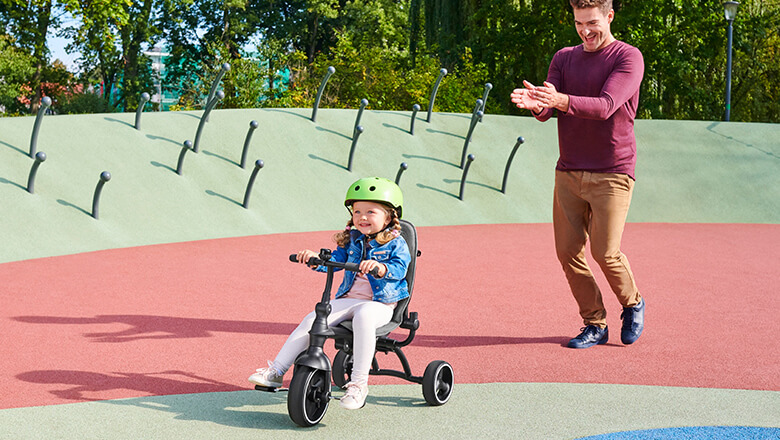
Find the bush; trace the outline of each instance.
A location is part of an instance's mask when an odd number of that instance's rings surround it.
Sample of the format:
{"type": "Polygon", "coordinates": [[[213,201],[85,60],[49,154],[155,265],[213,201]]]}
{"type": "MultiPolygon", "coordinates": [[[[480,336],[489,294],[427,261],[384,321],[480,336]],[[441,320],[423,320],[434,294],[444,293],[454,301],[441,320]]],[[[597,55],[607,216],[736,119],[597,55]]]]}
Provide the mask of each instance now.
{"type": "Polygon", "coordinates": [[[55,105],[53,105],[55,111],[59,114],[77,114],[100,113],[109,113],[117,111],[101,97],[93,93],[78,93],[76,94],[62,96],[55,105]]]}

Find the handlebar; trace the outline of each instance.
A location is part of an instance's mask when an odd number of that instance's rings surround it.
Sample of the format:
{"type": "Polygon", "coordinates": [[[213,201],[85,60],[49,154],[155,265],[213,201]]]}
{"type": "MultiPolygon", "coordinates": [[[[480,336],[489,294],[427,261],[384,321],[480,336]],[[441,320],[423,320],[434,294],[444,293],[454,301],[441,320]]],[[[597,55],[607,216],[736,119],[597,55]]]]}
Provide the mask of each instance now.
{"type": "MultiPolygon", "coordinates": [[[[324,260],[316,257],[311,257],[306,264],[312,266],[320,266],[331,267],[356,272],[360,272],[359,263],[353,263],[345,262],[345,263],[328,260],[324,260]]],[[[298,263],[297,254],[292,254],[288,257],[291,262],[298,263]]],[[[374,277],[378,277],[378,268],[374,268],[368,273],[374,277]]]]}

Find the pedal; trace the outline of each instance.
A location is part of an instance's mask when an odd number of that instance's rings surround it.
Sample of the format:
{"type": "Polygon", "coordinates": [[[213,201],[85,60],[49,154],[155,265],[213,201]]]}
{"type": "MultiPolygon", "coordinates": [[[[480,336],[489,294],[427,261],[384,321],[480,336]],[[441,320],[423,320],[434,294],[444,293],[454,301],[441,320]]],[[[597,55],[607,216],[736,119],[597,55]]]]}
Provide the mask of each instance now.
{"type": "Polygon", "coordinates": [[[255,385],[255,390],[274,393],[287,391],[290,389],[286,388],[280,387],[279,388],[273,387],[268,387],[260,385],[255,385]]]}

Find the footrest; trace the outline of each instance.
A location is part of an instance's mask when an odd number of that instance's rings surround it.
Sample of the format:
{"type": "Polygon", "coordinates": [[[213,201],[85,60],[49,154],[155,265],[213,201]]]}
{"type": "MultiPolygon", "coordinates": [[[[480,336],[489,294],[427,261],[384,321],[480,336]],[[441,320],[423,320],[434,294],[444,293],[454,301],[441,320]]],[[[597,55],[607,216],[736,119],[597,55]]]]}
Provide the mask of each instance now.
{"type": "Polygon", "coordinates": [[[261,386],[263,385],[255,385],[255,390],[274,393],[277,392],[288,391],[289,389],[288,388],[278,387],[280,388],[261,386]]]}

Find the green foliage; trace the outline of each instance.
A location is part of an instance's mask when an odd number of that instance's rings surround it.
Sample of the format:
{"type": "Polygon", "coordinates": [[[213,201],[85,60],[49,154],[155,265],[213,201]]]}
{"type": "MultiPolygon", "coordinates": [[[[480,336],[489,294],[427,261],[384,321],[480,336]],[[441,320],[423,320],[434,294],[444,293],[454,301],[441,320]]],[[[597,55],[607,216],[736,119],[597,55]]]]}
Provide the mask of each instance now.
{"type": "Polygon", "coordinates": [[[27,111],[23,104],[18,98],[24,94],[23,88],[36,69],[33,68],[34,60],[31,55],[22,49],[15,45],[13,40],[8,35],[0,35],[0,104],[4,109],[2,113],[7,114],[18,114],[27,111]]]}
{"type": "Polygon", "coordinates": [[[63,96],[59,101],[56,109],[59,114],[80,114],[103,113],[109,113],[117,111],[101,97],[94,93],[79,93],[63,96]]]}
{"type": "MultiPolygon", "coordinates": [[[[47,79],[46,31],[59,28],[59,13],[67,8],[82,24],[59,32],[75,39],[72,48],[81,52],[82,82],[102,81],[108,89],[119,90],[111,104],[133,111],[141,91],[149,91],[153,76],[142,50],[164,38],[172,57],[166,61],[165,89],[180,96],[179,108],[200,108],[221,63],[229,62],[232,68],[221,83],[226,95],[222,107],[287,106],[310,107],[325,70],[332,64],[337,70],[323,96],[322,107],[356,107],[364,97],[376,109],[409,110],[415,102],[425,108],[432,85],[441,67],[449,69],[436,100],[436,110],[472,112],[475,99],[481,96],[485,81],[493,84],[488,112],[519,115],[507,95],[525,79],[538,84],[545,79],[551,58],[558,49],[582,43],[574,30],[572,10],[566,0],[71,0],[0,0],[0,25],[13,36],[15,46],[31,58],[34,70],[23,85],[16,74],[0,84],[6,107],[13,104],[7,96],[24,85],[31,103],[39,100],[47,79]],[[243,49],[251,42],[257,45],[260,59],[249,59],[243,49]]],[[[720,120],[723,116],[726,74],[726,24],[720,2],[689,0],[615,0],[616,16],[611,28],[616,37],[641,49],[646,67],[638,113],[641,118],[720,120]]],[[[734,27],[732,120],[780,122],[780,0],[743,0],[734,27]]],[[[11,65],[20,53],[16,50],[3,54],[3,62],[11,65]]]]}

